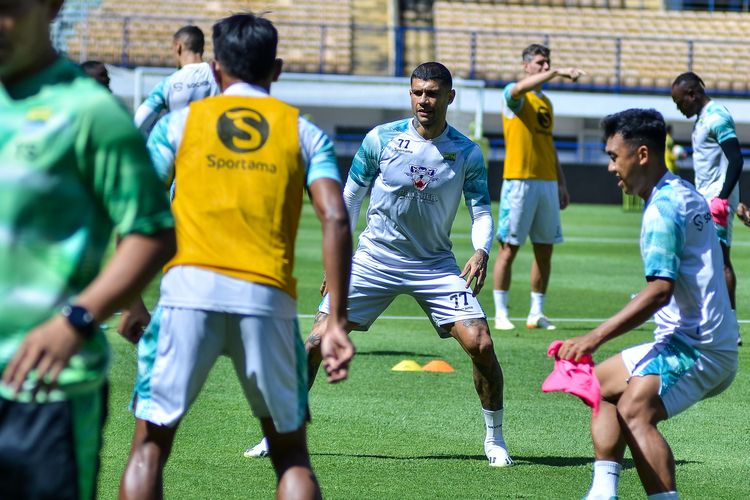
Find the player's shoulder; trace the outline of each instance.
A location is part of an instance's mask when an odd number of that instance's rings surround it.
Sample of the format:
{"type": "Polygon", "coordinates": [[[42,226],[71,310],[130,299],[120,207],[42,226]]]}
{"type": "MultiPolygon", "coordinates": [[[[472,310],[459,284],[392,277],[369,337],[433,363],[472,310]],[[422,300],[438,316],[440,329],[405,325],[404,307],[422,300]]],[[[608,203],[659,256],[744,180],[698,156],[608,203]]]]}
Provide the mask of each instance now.
{"type": "Polygon", "coordinates": [[[733,125],[733,119],[728,109],[724,106],[712,100],[707,105],[704,121],[710,126],[712,126],[724,124],[733,125]]]}
{"type": "Polygon", "coordinates": [[[462,151],[466,154],[469,154],[475,150],[481,152],[481,149],[479,145],[467,136],[449,124],[446,133],[446,137],[454,146],[462,151]]]}
{"type": "Polygon", "coordinates": [[[112,127],[117,127],[133,124],[128,112],[120,101],[108,90],[90,77],[82,74],[77,76],[70,81],[68,87],[59,97],[74,103],[79,119],[95,122],[97,126],[112,127]]]}
{"type": "Polygon", "coordinates": [[[409,130],[410,117],[405,119],[401,119],[381,124],[373,128],[371,132],[376,132],[381,135],[386,134],[395,134],[404,133],[409,130]]]}
{"type": "Polygon", "coordinates": [[[706,201],[703,197],[695,188],[691,183],[674,174],[668,173],[662,179],[659,183],[654,194],[647,207],[647,212],[652,211],[658,212],[661,216],[676,217],[680,215],[685,216],[691,207],[699,207],[706,201]]]}
{"type": "Polygon", "coordinates": [[[408,134],[409,130],[409,123],[410,119],[401,119],[395,121],[384,123],[376,126],[367,133],[365,140],[365,142],[384,145],[394,138],[402,134],[408,134]]]}

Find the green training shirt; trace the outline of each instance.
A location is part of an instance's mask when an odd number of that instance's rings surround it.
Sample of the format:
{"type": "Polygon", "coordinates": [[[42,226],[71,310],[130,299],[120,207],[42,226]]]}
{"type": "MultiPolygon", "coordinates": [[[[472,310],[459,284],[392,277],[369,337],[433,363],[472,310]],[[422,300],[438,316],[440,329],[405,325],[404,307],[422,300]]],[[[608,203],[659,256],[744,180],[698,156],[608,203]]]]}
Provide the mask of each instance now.
{"type": "MultiPolygon", "coordinates": [[[[123,236],[132,233],[151,234],[174,226],[165,189],[155,173],[141,137],[128,114],[107,91],[68,60],[61,58],[41,72],[10,87],[0,86],[0,372],[4,369],[29,331],[55,315],[97,276],[113,230],[123,236]]],[[[59,400],[69,394],[102,385],[109,362],[109,350],[103,334],[99,331],[72,359],[59,377],[59,389],[39,396],[37,400],[59,400]]],[[[9,388],[0,384],[0,396],[10,397],[9,388]]],[[[19,400],[29,400],[29,391],[22,391],[19,400]]]]}

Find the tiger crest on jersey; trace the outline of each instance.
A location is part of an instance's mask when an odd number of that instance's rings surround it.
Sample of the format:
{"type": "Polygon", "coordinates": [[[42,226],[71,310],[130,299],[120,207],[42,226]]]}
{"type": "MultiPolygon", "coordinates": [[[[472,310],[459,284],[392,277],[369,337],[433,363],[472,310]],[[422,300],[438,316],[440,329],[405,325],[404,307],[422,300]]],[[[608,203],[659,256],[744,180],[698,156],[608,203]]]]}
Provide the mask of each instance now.
{"type": "Polygon", "coordinates": [[[404,173],[411,176],[414,187],[419,191],[423,191],[431,181],[435,179],[436,169],[434,168],[429,168],[417,165],[409,165],[408,171],[404,173]]]}

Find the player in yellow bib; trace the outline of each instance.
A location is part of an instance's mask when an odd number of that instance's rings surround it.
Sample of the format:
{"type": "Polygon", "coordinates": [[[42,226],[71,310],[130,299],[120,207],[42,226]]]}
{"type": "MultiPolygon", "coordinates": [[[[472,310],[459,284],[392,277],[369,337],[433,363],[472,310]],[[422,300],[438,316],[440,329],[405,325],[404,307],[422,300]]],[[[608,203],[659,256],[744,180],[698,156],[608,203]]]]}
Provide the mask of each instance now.
{"type": "Polygon", "coordinates": [[[576,68],[550,68],[550,50],[543,45],[531,44],[522,53],[524,78],[505,87],[504,94],[503,127],[506,149],[497,235],[500,247],[493,271],[493,292],[496,314],[495,329],[511,330],[515,326],[508,320],[508,296],[511,280],[511,267],[519,249],[529,236],[533,244],[534,258],[531,273],[531,306],[527,321],[527,328],[555,329],[553,325],[543,313],[544,298],[550,275],[553,244],[563,242],[559,213],[568,203],[568,194],[564,175],[559,163],[552,136],[554,122],[552,104],[540,88],[544,83],[558,76],[576,81],[584,72],[576,68]]]}

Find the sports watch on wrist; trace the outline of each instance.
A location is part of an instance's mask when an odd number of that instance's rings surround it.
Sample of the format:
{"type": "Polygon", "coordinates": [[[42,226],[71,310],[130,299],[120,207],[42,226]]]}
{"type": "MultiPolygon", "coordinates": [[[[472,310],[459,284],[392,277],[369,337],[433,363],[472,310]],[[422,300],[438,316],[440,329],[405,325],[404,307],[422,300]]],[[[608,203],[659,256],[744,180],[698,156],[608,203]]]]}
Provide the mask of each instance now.
{"type": "Polygon", "coordinates": [[[67,304],[62,308],[61,313],[67,320],[70,325],[86,340],[91,339],[94,335],[97,328],[97,324],[92,314],[85,308],[81,306],[72,304],[67,304]]]}

